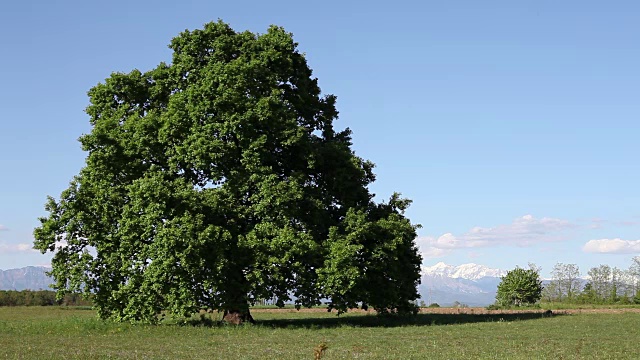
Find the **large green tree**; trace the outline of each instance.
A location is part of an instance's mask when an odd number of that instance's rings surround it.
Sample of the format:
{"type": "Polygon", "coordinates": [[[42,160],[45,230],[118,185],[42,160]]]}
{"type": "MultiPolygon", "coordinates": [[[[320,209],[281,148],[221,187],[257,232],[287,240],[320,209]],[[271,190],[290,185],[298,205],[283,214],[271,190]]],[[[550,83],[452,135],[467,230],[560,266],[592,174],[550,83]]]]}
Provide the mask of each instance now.
{"type": "Polygon", "coordinates": [[[539,275],[539,268],[530,263],[530,269],[525,269],[517,267],[509,272],[501,278],[501,282],[498,286],[496,298],[497,304],[504,306],[515,306],[530,305],[535,303],[541,299],[543,289],[542,282],[539,275]]]}
{"type": "Polygon", "coordinates": [[[342,312],[364,303],[382,312],[408,312],[414,310],[421,259],[414,242],[416,227],[403,214],[411,202],[394,194],[387,203],[375,203],[367,185],[374,181],[373,164],[353,154],[350,129],[337,131],[332,124],[337,117],[334,95],[323,96],[317,82],[289,32],[273,25],[266,33],[236,32],[221,21],[207,24],[201,30],[185,31],[172,40],[173,59],[147,72],[115,73],[89,91],[91,132],[79,138],[87,154],[86,165],[57,200],[50,197],[45,207],[48,213],[34,233],[36,249],[54,252],[52,273],[58,293],[81,291],[92,294],[100,316],[117,320],[156,322],[161,311],[185,317],[201,309],[223,310],[226,321],[237,322],[252,320],[248,307],[260,299],[275,298],[279,306],[292,299],[300,306],[313,306],[328,298],[329,306],[342,312]]]}

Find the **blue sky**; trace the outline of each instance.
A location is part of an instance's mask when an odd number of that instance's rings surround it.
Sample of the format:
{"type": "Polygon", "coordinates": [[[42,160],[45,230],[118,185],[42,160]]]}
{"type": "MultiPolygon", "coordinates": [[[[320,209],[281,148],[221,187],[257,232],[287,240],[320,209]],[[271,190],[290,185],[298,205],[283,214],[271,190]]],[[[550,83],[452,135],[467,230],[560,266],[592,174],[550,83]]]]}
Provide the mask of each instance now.
{"type": "Polygon", "coordinates": [[[547,274],[556,262],[577,263],[585,274],[590,267],[605,264],[627,268],[632,257],[640,254],[640,168],[637,156],[640,152],[640,3],[633,1],[538,1],[485,0],[363,2],[329,1],[310,3],[295,1],[108,1],[5,1],[0,12],[0,80],[0,269],[47,264],[51,258],[29,249],[47,195],[58,196],[82,166],[85,157],[76,139],[90,129],[84,110],[88,103],[86,91],[114,71],[147,70],[171,58],[167,43],[182,30],[200,28],[204,23],[221,18],[235,29],[264,32],[270,24],[280,25],[294,34],[324,92],[337,95],[340,118],[336,125],[353,129],[356,154],[377,163],[377,181],[371,188],[382,200],[396,190],[415,201],[407,215],[422,226],[418,240],[428,266],[440,261],[455,265],[470,262],[506,269],[534,261],[547,274]]]}

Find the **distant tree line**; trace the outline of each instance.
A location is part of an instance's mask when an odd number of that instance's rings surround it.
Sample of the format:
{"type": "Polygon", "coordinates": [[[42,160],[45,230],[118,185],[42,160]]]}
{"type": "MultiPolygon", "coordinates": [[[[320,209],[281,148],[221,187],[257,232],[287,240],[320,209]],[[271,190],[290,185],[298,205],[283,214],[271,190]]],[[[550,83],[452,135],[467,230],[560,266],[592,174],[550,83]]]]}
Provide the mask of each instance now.
{"type": "Polygon", "coordinates": [[[79,294],[70,293],[65,295],[63,299],[59,301],[56,300],[56,294],[54,291],[46,290],[39,290],[35,291],[31,290],[24,290],[20,291],[12,290],[0,290],[0,306],[50,306],[54,305],[73,306],[92,306],[92,303],[90,299],[85,299],[79,294]]]}
{"type": "Polygon", "coordinates": [[[584,278],[577,264],[567,264],[559,263],[554,266],[551,280],[543,289],[542,300],[546,302],[560,302],[586,304],[640,304],[640,255],[632,259],[632,265],[627,269],[622,269],[605,265],[600,265],[589,270],[584,278]]]}

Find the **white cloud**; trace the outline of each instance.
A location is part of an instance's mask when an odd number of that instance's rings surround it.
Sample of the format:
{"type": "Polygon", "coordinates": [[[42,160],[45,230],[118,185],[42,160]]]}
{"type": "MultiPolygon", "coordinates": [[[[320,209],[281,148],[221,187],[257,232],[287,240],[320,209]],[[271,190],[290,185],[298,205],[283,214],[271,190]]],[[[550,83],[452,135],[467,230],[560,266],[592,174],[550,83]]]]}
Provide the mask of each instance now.
{"type": "Polygon", "coordinates": [[[623,240],[619,238],[613,239],[605,239],[591,240],[586,243],[583,247],[583,251],[591,253],[598,253],[621,254],[629,254],[640,253],[640,240],[623,240]]]}
{"type": "Polygon", "coordinates": [[[8,229],[7,227],[1,224],[0,225],[0,231],[7,231],[8,229]]]}
{"type": "Polygon", "coordinates": [[[437,258],[442,257],[450,253],[451,251],[452,250],[447,250],[441,249],[431,246],[421,246],[419,240],[418,243],[422,256],[424,259],[429,258],[437,258]]]}
{"type": "Polygon", "coordinates": [[[495,226],[491,228],[475,227],[463,234],[457,236],[449,232],[438,237],[419,237],[416,242],[420,249],[424,258],[440,257],[449,253],[455,249],[486,247],[506,245],[527,246],[537,243],[544,242],[560,241],[566,239],[561,232],[576,227],[568,221],[552,218],[536,218],[531,215],[526,215],[515,219],[511,224],[495,226]]]}
{"type": "Polygon", "coordinates": [[[39,251],[33,249],[33,245],[28,243],[10,244],[4,244],[0,243],[0,254],[20,253],[29,252],[37,252],[39,251]]]}

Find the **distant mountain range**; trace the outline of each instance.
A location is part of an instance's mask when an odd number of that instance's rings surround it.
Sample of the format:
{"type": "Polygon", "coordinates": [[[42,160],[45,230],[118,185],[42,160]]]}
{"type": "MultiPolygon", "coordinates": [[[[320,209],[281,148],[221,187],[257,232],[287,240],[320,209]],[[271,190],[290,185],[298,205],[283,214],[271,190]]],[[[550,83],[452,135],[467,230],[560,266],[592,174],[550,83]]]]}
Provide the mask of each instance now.
{"type": "Polygon", "coordinates": [[[422,272],[421,285],[419,286],[420,300],[425,302],[425,304],[437,303],[442,306],[449,306],[456,302],[473,306],[486,306],[494,303],[498,284],[502,280],[499,278],[508,272],[502,270],[489,268],[485,266],[471,263],[458,266],[453,266],[440,262],[433,266],[423,268],[422,272]]]}
{"type": "Polygon", "coordinates": [[[24,268],[4,270],[0,270],[0,290],[46,290],[50,289],[49,285],[53,283],[52,279],[45,274],[51,269],[42,267],[29,266],[24,268]]]}
{"type": "MultiPolygon", "coordinates": [[[[485,306],[494,303],[497,287],[500,281],[500,277],[505,275],[506,271],[489,268],[485,266],[476,264],[465,264],[458,266],[452,266],[441,262],[429,267],[423,267],[422,271],[421,284],[418,289],[422,300],[426,304],[437,303],[442,306],[449,306],[456,302],[473,306],[485,306]]],[[[52,279],[46,275],[47,268],[30,266],[23,268],[0,271],[0,290],[49,289],[49,285],[53,283],[52,279]]]]}

